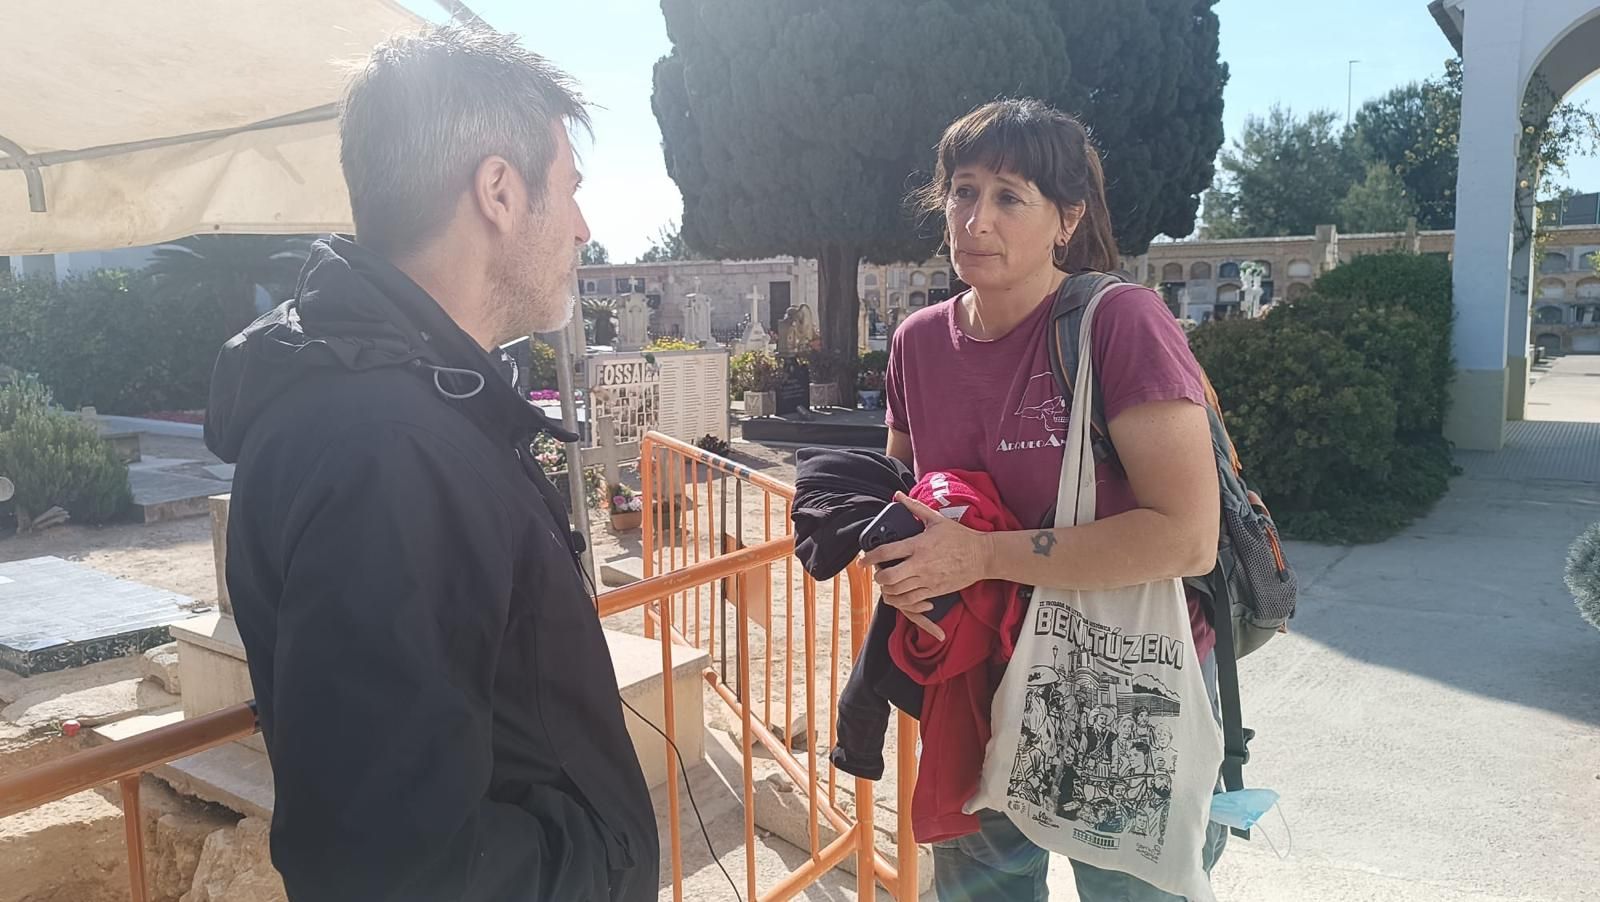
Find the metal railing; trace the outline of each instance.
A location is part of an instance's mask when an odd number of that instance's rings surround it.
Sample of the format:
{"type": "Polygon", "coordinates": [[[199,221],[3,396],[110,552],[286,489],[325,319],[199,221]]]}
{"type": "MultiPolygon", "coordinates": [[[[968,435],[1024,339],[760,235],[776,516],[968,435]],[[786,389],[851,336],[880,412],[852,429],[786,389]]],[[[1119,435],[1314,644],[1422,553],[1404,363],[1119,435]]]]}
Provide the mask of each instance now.
{"type": "Polygon", "coordinates": [[[115,782],[120,789],[131,887],[130,898],[135,902],[146,902],[147,896],[139,787],[142,775],[158,766],[254,734],[258,728],[253,702],[238,705],[103,746],[79,752],[0,779],[0,819],[115,782]]]}
{"type": "MultiPolygon", "coordinates": [[[[900,901],[917,898],[917,848],[911,832],[910,790],[915,780],[915,721],[901,713],[898,724],[895,864],[876,849],[874,783],[854,778],[854,811],[840,805],[838,770],[818,757],[834,744],[838,691],[867,631],[872,596],[869,575],[858,564],[823,587],[795,567],[789,515],[794,489],[754,470],[657,433],[649,433],[641,446],[641,475],[647,506],[644,532],[645,580],[600,595],[597,614],[603,619],[642,610],[646,635],[661,640],[663,672],[663,729],[666,734],[668,826],[674,902],[683,900],[682,826],[675,751],[678,736],[671,654],[674,643],[706,650],[712,662],[703,675],[711,691],[737,717],[742,760],[747,899],[782,900],[795,896],[855,855],[859,899],[872,899],[879,881],[900,901]],[[809,859],[771,888],[757,886],[754,762],[758,745],[797,786],[806,802],[809,859]],[[791,734],[797,708],[806,726],[802,762],[791,734]],[[820,826],[825,821],[838,836],[824,846],[820,826]],[[819,723],[827,723],[827,745],[818,747],[819,723]],[[827,680],[825,703],[817,701],[822,679],[827,680]],[[738,510],[729,517],[729,490],[738,510]]],[[[0,819],[115,782],[121,794],[133,902],[147,901],[139,786],[142,775],[167,763],[255,734],[257,725],[253,701],[67,756],[0,779],[0,819]]]]}
{"type": "MultiPolygon", "coordinates": [[[[812,579],[795,563],[791,517],[794,487],[755,470],[658,433],[649,433],[641,444],[640,469],[646,508],[643,541],[646,580],[717,561],[730,576],[713,584],[687,578],[676,592],[651,594],[645,602],[645,635],[662,638],[664,667],[671,641],[708,651],[712,660],[704,678],[738,721],[744,772],[746,878],[748,899],[786,899],[811,885],[855,853],[859,898],[872,899],[878,880],[899,900],[917,898],[917,848],[911,832],[910,801],[916,773],[916,721],[900,713],[896,729],[895,863],[874,847],[875,783],[855,777],[853,813],[839,804],[839,772],[824,756],[835,743],[838,693],[867,633],[874,591],[869,572],[858,562],[824,585],[812,579]],[[806,801],[809,861],[763,894],[756,880],[753,761],[757,744],[794,783],[806,801]],[[824,847],[820,835],[823,820],[839,835],[824,847]],[[804,723],[804,739],[794,735],[796,723],[804,723]],[[826,724],[826,745],[817,742],[826,724]]],[[[674,901],[682,900],[679,807],[675,785],[669,789],[674,901]]],[[[669,692],[664,718],[667,732],[676,741],[676,720],[669,692]]]]}

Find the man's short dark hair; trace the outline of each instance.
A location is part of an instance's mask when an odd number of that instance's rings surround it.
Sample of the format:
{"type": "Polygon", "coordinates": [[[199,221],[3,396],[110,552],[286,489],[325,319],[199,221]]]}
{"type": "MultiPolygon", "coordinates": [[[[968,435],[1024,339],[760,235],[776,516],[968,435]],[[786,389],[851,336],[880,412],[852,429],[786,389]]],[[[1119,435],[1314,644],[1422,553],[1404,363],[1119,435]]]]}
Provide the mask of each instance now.
{"type": "Polygon", "coordinates": [[[411,252],[442,228],[461,192],[466,191],[479,164],[490,155],[501,155],[517,168],[537,202],[542,199],[556,147],[552,124],[590,124],[584,104],[567,75],[508,35],[484,28],[437,27],[418,35],[398,36],[378,46],[350,85],[340,107],[341,164],[348,187],[358,241],[378,252],[393,255],[411,252]]]}

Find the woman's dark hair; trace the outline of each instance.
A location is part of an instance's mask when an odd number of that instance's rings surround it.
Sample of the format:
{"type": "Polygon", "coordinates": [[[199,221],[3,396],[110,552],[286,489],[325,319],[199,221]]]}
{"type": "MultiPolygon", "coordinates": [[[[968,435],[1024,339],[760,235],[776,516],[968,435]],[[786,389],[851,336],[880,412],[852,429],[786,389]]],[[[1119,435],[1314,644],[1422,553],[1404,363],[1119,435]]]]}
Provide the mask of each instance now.
{"type": "Polygon", "coordinates": [[[1106,202],[1103,172],[1099,154],[1086,129],[1077,119],[1034,99],[1007,99],[984,104],[952,123],[938,142],[936,171],[931,181],[911,197],[916,209],[927,216],[944,212],[953,174],[964,165],[985,165],[995,172],[1010,171],[1036,184],[1044,197],[1063,209],[1083,203],[1085,212],[1064,253],[1056,252],[1055,267],[1069,273],[1093,270],[1109,272],[1119,267],[1119,256],[1106,202]]]}

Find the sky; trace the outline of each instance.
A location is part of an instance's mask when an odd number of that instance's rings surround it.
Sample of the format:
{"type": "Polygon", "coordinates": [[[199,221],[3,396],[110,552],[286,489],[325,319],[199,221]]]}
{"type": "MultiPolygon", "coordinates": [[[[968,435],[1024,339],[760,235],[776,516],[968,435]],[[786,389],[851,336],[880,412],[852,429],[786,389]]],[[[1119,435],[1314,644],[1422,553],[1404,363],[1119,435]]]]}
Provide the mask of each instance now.
{"type": "MultiPolygon", "coordinates": [[[[664,224],[681,217],[681,197],[664,168],[658,127],[650,107],[653,64],[671,49],[657,0],[468,0],[468,5],[494,27],[519,34],[527,45],[571,73],[594,105],[594,140],[582,139],[578,148],[586,181],[578,196],[594,235],[619,263],[636,260],[664,224]]],[[[1403,84],[1441,74],[1452,49],[1428,13],[1426,0],[1342,0],[1337,4],[1289,4],[1279,0],[1220,0],[1215,7],[1221,23],[1221,57],[1231,68],[1225,94],[1224,125],[1230,142],[1249,115],[1263,115],[1276,103],[1302,113],[1321,108],[1345,113],[1349,77],[1354,107],[1403,84]]],[[[1576,161],[1566,184],[1583,191],[1600,190],[1600,156],[1576,161]]],[[[1593,78],[1570,98],[1600,112],[1600,78],[1593,78]]],[[[402,0],[410,7],[435,20],[442,15],[432,0],[402,0]]]]}

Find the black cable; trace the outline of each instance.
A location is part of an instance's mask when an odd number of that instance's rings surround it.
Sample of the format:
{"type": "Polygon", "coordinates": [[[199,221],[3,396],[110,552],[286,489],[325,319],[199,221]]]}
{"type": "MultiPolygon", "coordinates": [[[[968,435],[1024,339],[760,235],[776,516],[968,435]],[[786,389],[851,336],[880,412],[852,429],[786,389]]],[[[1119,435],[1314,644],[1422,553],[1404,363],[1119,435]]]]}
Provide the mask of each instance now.
{"type": "MultiPolygon", "coordinates": [[[[709,852],[713,861],[723,873],[739,902],[743,902],[737,884],[721,863],[695,799],[682,755],[673,741],[665,732],[647,719],[636,709],[619,695],[619,699],[625,707],[647,725],[659,733],[672,749],[682,775],[686,793],[696,817],[709,852]]],[[[666,691],[672,691],[669,685],[666,691]]]]}
{"type": "MultiPolygon", "coordinates": [[[[672,750],[682,776],[686,792],[712,860],[723,873],[739,902],[744,902],[737,884],[723,865],[711,839],[707,828],[694,797],[690,780],[681,752],[671,738],[659,727],[646,718],[618,693],[619,701],[641,721],[662,736],[672,750]]],[[[580,564],[579,569],[598,610],[599,605],[597,589],[591,575],[584,571],[580,564]]],[[[673,691],[671,684],[671,671],[663,674],[665,692],[673,691]]]]}

